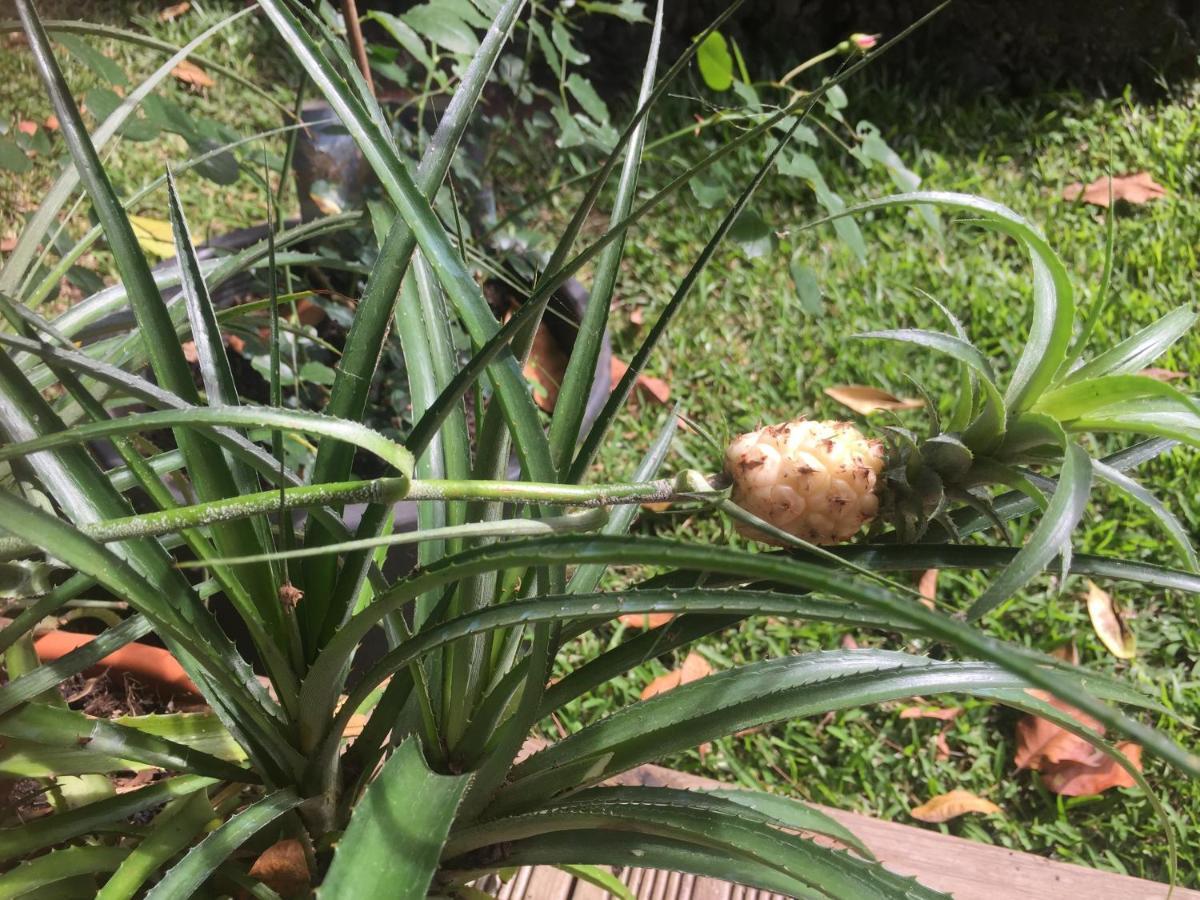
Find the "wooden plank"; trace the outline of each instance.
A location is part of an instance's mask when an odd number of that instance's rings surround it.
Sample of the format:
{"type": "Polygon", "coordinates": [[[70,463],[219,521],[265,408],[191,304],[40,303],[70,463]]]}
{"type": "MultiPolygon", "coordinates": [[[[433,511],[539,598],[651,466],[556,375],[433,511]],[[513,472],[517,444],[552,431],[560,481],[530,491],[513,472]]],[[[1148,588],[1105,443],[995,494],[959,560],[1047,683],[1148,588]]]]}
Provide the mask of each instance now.
{"type": "MultiPolygon", "coordinates": [[[[898,823],[885,822],[857,814],[813,804],[853,831],[891,871],[917,877],[923,884],[952,894],[958,900],[1060,900],[1064,897],[1085,897],[1089,900],[1167,900],[1168,889],[1165,884],[1058,861],[898,823]]],[[[723,787],[719,782],[654,766],[644,766],[621,777],[621,783],[708,789],[723,787]]],[[[1200,891],[1176,888],[1171,900],[1200,900],[1200,891]]]]}
{"type": "Polygon", "coordinates": [[[596,885],[578,878],[575,883],[574,889],[570,896],[570,900],[608,900],[611,895],[605,890],[596,885]]]}
{"type": "MultiPolygon", "coordinates": [[[[927,886],[952,894],[958,900],[1060,900],[1065,897],[1083,897],[1087,900],[1167,900],[1168,890],[1164,884],[1057,861],[899,823],[888,822],[813,804],[853,831],[892,872],[914,876],[927,886]]],[[[713,879],[633,868],[620,876],[639,900],[775,900],[775,896],[713,879]]],[[[546,869],[560,877],[542,876],[540,867],[536,883],[526,868],[497,894],[501,900],[601,900],[608,895],[588,885],[563,888],[565,873],[546,869]]],[[[722,788],[721,783],[655,766],[644,766],[616,778],[613,783],[684,788],[722,788]]],[[[1170,900],[1200,900],[1200,891],[1177,888],[1170,900]]]]}
{"type": "Polygon", "coordinates": [[[693,882],[691,900],[730,900],[733,888],[730,883],[708,878],[697,877],[693,882]]]}
{"type": "Polygon", "coordinates": [[[539,866],[534,869],[530,882],[523,893],[513,900],[570,900],[575,884],[575,878],[562,870],[549,866],[539,866]]]}

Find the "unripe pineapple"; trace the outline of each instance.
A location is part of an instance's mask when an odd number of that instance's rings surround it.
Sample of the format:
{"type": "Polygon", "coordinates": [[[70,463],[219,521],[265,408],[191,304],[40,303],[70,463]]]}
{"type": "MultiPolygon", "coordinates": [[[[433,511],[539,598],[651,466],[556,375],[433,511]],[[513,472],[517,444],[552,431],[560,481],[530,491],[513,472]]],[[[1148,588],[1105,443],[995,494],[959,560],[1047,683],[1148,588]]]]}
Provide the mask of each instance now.
{"type": "MultiPolygon", "coordinates": [[[[875,204],[917,199],[976,213],[1025,245],[1036,265],[1034,323],[1002,391],[994,362],[970,341],[961,322],[934,300],[953,328],[951,333],[912,328],[859,334],[856,338],[899,342],[944,355],[957,363],[957,388],[947,411],[927,402],[927,435],[895,421],[880,428],[888,443],[868,439],[850,423],[798,419],[738,436],[727,448],[725,463],[732,503],[779,530],[814,545],[848,542],[866,525],[894,546],[929,540],[956,542],[990,522],[1011,543],[1003,521],[1035,506],[1045,511],[1002,574],[967,612],[974,619],[995,608],[1056,560],[1069,561],[1072,533],[1084,514],[1091,485],[1103,481],[1152,513],[1192,570],[1200,572],[1200,556],[1188,541],[1186,526],[1161,502],[1121,471],[1167,450],[1175,440],[1200,450],[1200,399],[1140,373],[1159,354],[1190,331],[1200,313],[1185,305],[1101,353],[1088,353],[1088,342],[1109,293],[1103,288],[1081,323],[1065,266],[1030,224],[1002,206],[952,194],[912,195],[875,204]],[[1080,436],[1089,433],[1143,433],[1155,439],[1095,461],[1080,436]],[[1000,488],[1011,490],[1002,510],[995,503],[1000,488]]],[[[747,537],[778,545],[786,543],[738,520],[735,528],[747,537]]],[[[940,394],[915,383],[927,399],[940,394]]]]}
{"type": "MultiPolygon", "coordinates": [[[[847,541],[876,516],[880,507],[877,492],[884,465],[884,449],[881,441],[868,439],[848,422],[797,420],[767,427],[737,437],[726,450],[726,469],[733,480],[732,500],[743,508],[780,529],[814,544],[833,544],[847,541]]],[[[734,525],[742,535],[769,543],[781,543],[754,527],[738,522],[734,525]]]]}

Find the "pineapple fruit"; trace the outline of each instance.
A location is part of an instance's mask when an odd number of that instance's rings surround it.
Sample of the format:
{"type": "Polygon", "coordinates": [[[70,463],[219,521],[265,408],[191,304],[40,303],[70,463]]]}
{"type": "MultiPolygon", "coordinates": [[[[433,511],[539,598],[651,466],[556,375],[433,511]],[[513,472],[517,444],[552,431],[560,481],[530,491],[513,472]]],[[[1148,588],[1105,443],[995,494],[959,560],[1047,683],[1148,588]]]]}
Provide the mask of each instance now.
{"type": "MultiPolygon", "coordinates": [[[[732,500],[744,509],[785,532],[815,544],[837,544],[848,540],[875,518],[879,510],[878,490],[884,466],[884,448],[881,441],[867,438],[849,422],[796,420],[742,434],[731,443],[726,453],[726,469],[732,480],[732,500]]],[[[770,543],[782,543],[747,523],[737,522],[735,528],[744,536],[770,543]]]]}
{"type": "MultiPolygon", "coordinates": [[[[939,393],[915,382],[927,402],[928,431],[924,434],[896,420],[879,428],[887,443],[868,438],[849,422],[792,420],[737,436],[725,450],[725,480],[731,490],[729,502],[771,526],[774,535],[734,517],[739,534],[780,547],[800,541],[828,545],[850,541],[867,525],[877,540],[901,545],[928,541],[956,543],[988,521],[1012,544],[1003,521],[1020,509],[1038,508],[1043,512],[1004,570],[966,613],[971,620],[988,613],[1058,559],[1064,568],[1070,559],[1072,534],[1084,515],[1090,490],[1098,483],[1125,495],[1154,518],[1191,571],[1200,571],[1200,560],[1183,522],[1162,502],[1122,471],[1169,449],[1175,441],[1200,450],[1200,398],[1148,376],[1143,369],[1193,328],[1200,312],[1185,304],[1100,353],[1087,346],[1111,293],[1104,284],[1081,316],[1066,268],[1033,226],[1007,208],[961,195],[941,194],[920,196],[917,200],[975,213],[1024,245],[1035,265],[1034,322],[1002,390],[994,361],[971,342],[960,320],[934,300],[953,328],[949,333],[915,328],[862,333],[854,338],[899,343],[936,353],[955,363],[957,389],[948,410],[928,401],[939,393]],[[1151,439],[1107,457],[1094,459],[1093,434],[1143,434],[1151,439]],[[996,503],[1001,490],[1011,491],[1003,508],[996,503]]],[[[876,202],[880,206],[913,202],[913,195],[876,202]]]]}

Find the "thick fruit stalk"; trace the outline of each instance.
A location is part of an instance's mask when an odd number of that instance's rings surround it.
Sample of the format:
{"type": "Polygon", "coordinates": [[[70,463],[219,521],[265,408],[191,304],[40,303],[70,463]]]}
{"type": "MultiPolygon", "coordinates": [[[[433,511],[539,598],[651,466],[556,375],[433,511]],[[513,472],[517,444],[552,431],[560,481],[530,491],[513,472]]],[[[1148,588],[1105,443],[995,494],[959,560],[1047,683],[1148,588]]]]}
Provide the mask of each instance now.
{"type": "MultiPolygon", "coordinates": [[[[733,481],[732,500],[742,508],[783,531],[815,544],[833,544],[847,541],[879,513],[878,485],[884,468],[884,449],[882,441],[867,439],[850,422],[797,420],[742,434],[731,443],[726,452],[726,470],[733,481]]],[[[739,522],[734,527],[745,536],[770,543],[782,543],[752,526],[739,522]]]]}

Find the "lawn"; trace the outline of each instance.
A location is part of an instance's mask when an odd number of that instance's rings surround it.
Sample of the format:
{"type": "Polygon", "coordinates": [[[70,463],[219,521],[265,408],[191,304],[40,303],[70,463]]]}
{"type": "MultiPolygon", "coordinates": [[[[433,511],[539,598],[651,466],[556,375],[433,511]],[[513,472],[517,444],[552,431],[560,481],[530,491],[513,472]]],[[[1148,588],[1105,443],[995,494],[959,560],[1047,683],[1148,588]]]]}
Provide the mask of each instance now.
{"type": "MultiPolygon", "coordinates": [[[[947,219],[940,239],[912,214],[888,213],[862,221],[869,257],[861,264],[828,227],[790,239],[798,255],[818,274],[824,298],[819,315],[804,311],[792,283],[787,252],[751,259],[735,245],[718,254],[652,364],[652,373],[668,380],[686,415],[714,433],[735,433],[796,416],[845,418],[848,413],[822,393],[825,387],[862,382],[914,397],[908,375],[935,387],[954,384],[935,358],[910,349],[847,339],[860,331],[903,327],[943,328],[945,320],[921,292],[933,295],[962,319],[973,339],[1002,365],[1014,358],[1029,327],[1029,263],[1004,239],[947,219]]],[[[1020,101],[989,98],[968,102],[864,83],[853,92],[851,111],[878,124],[928,189],[971,192],[1000,201],[1038,224],[1072,270],[1082,299],[1096,291],[1104,265],[1104,211],[1061,199],[1066,184],[1146,170],[1167,189],[1168,198],[1141,206],[1119,205],[1113,301],[1098,330],[1095,345],[1103,349],[1182,303],[1195,302],[1200,209],[1195,201],[1198,87],[1179,85],[1166,98],[1097,100],[1058,94],[1020,101]]],[[[938,719],[902,719],[895,708],[860,709],[820,721],[798,720],[669,761],[680,767],[906,823],[909,809],[943,791],[964,787],[1001,805],[1003,816],[965,817],[939,828],[979,840],[1151,878],[1166,878],[1166,844],[1149,805],[1136,790],[1116,789],[1098,797],[1067,800],[1044,791],[1037,775],[1013,766],[1015,716],[998,707],[943,698],[943,704],[965,707],[945,730],[950,759],[937,760],[938,719]]],[[[1200,708],[1200,644],[1193,601],[1181,595],[1116,584],[1111,591],[1129,612],[1138,643],[1136,660],[1115,661],[1095,636],[1080,594],[1087,588],[1079,577],[1062,586],[1049,577],[990,617],[996,635],[1046,651],[1074,642],[1085,665],[1126,672],[1188,724],[1156,723],[1189,745],[1200,708]]],[[[628,357],[665,301],[719,219],[687,197],[667,213],[647,221],[631,244],[614,314],[615,351],[628,357]]],[[[744,661],[854,642],[862,646],[897,646],[879,635],[845,633],[832,626],[755,619],[699,648],[716,670],[744,661]]],[[[1177,565],[1180,561],[1136,508],[1100,491],[1076,539],[1078,549],[1177,565]]],[[[1179,449],[1141,471],[1200,538],[1199,458],[1179,449]]],[[[781,233],[819,216],[810,194],[779,178],[768,182],[758,211],[781,233]]],[[[822,166],[831,187],[849,200],[880,196],[893,189],[886,175],[831,153],[822,166]]],[[[601,464],[607,476],[627,475],[663,418],[643,410],[622,423],[628,447],[610,447],[601,464]]],[[[1151,762],[1148,771],[1190,835],[1200,814],[1200,789],[1151,762]]],[[[647,514],[639,526],[646,531],[727,539],[718,516],[647,514]]],[[[578,704],[578,722],[586,722],[634,698],[664,667],[656,660],[629,674],[620,697],[592,697],[578,704]]],[[[1174,348],[1163,363],[1192,387],[1200,367],[1200,340],[1193,334],[1174,348]]],[[[936,602],[944,609],[964,608],[982,582],[942,572],[936,602]]],[[[1186,884],[1200,885],[1196,842],[1185,840],[1179,869],[1186,884]]],[[[714,452],[695,436],[680,439],[682,458],[714,466],[714,452]]],[[[622,635],[588,637],[563,669],[622,635]]],[[[907,425],[923,428],[922,413],[900,413],[907,425]]],[[[664,159],[657,181],[678,164],[664,159]]],[[[953,391],[939,397],[945,412],[953,391]]]]}
{"type": "MultiPolygon", "coordinates": [[[[789,178],[771,177],[755,207],[777,234],[775,250],[753,259],[735,243],[719,250],[651,364],[652,373],[668,380],[687,417],[719,435],[793,417],[843,417],[848,414],[822,394],[826,386],[865,382],[911,397],[910,375],[952,400],[951,372],[928,353],[848,339],[853,333],[880,328],[945,326],[925,291],[960,315],[975,341],[1002,366],[1020,349],[1029,319],[1029,265],[1005,239],[943,217],[940,236],[914,214],[882,213],[860,221],[869,255],[862,262],[828,229],[797,231],[820,213],[810,194],[789,178]],[[823,295],[818,312],[798,299],[789,269],[795,257],[816,273],[823,295]]],[[[1096,289],[1103,266],[1104,214],[1095,207],[1063,201],[1063,186],[1112,173],[1148,171],[1167,191],[1165,199],[1120,209],[1112,304],[1097,331],[1096,346],[1108,346],[1178,305],[1195,301],[1200,210],[1197,203],[1200,86],[1177,85],[1163,98],[1086,99],[1068,95],[966,101],[863,79],[852,87],[848,114],[873,121],[929,189],[977,193],[1002,202],[1039,224],[1072,270],[1082,298],[1096,289]]],[[[1015,715],[990,704],[926,698],[964,711],[951,721],[900,718],[900,704],[779,725],[664,762],[674,766],[907,823],[911,808],[951,788],[966,788],[1000,805],[1003,815],[961,818],[941,828],[971,838],[1145,877],[1166,879],[1166,842],[1148,801],[1132,788],[1065,802],[1012,764],[1015,715]],[[936,742],[944,726],[949,758],[939,760],[936,742]]],[[[1180,717],[1154,723],[1185,745],[1192,745],[1200,702],[1200,644],[1193,603],[1178,595],[1108,584],[1132,618],[1139,654],[1129,663],[1114,661],[1092,632],[1076,578],[1061,586],[1047,578],[990,617],[996,635],[1047,651],[1074,642],[1084,664],[1126,673],[1180,717]]],[[[628,359],[717,223],[721,214],[685,191],[669,209],[646,219],[630,237],[611,322],[616,353],[628,359]]],[[[847,643],[903,649],[887,634],[846,633],[829,626],[757,619],[699,645],[712,668],[847,643]]],[[[1178,566],[1161,536],[1129,505],[1099,493],[1076,540],[1079,549],[1178,566]]],[[[262,219],[262,191],[250,175],[225,188],[192,177],[183,181],[183,199],[200,237],[262,219]]],[[[173,84],[169,91],[191,110],[245,133],[278,125],[280,112],[235,82],[224,79],[200,95],[173,84]]],[[[1200,539],[1200,457],[1178,450],[1141,471],[1200,539]]],[[[287,95],[260,27],[244,27],[223,35],[204,50],[283,98],[287,95]]],[[[0,53],[0,100],[9,130],[21,119],[43,122],[49,111],[25,53],[0,53]]],[[[545,729],[569,731],[629,702],[673,662],[654,659],[581,702],[545,729]]],[[[666,414],[644,402],[619,425],[623,440],[609,445],[597,466],[596,479],[628,476],[666,414]]],[[[189,156],[181,141],[173,137],[147,143],[121,142],[110,162],[127,190],[160,173],[162,162],[189,156]]],[[[890,192],[889,178],[827,147],[813,152],[833,189],[849,202],[890,192]]],[[[0,237],[9,233],[53,176],[52,153],[20,177],[0,172],[0,237]]],[[[1183,834],[1193,834],[1200,814],[1200,784],[1179,780],[1151,759],[1147,775],[1173,809],[1183,834]]],[[[669,511],[644,513],[638,530],[732,541],[717,516],[669,511]]],[[[711,132],[656,153],[642,180],[647,190],[663,183],[721,133],[711,132]]],[[[623,638],[623,629],[606,629],[570,644],[559,657],[560,674],[623,638]]],[[[680,438],[669,466],[714,469],[721,461],[709,444],[692,434],[680,438]]],[[[945,610],[962,608],[981,589],[978,580],[943,572],[935,602],[945,610]]],[[[1180,385],[1194,391],[1200,366],[1200,341],[1192,335],[1160,363],[1187,376],[1180,385]]],[[[107,41],[94,43],[137,80],[162,57],[107,41]]],[[[172,42],[199,28],[195,16],[177,25],[156,20],[157,4],[139,4],[137,24],[172,42]]],[[[1200,846],[1181,841],[1180,881],[1200,887],[1200,846]]],[[[653,123],[653,134],[674,131],[697,110],[680,100],[653,123]]],[[[571,210],[575,196],[566,189],[536,227],[555,235],[555,211],[571,210]]],[[[66,72],[78,96],[97,83],[93,73],[72,61],[66,72]]],[[[548,179],[516,164],[504,178],[531,190],[548,179]]],[[[758,153],[735,157],[731,185],[750,178],[758,153]]],[[[165,219],[161,192],[137,211],[165,219]]],[[[922,428],[922,413],[902,413],[905,423],[922,428]]],[[[103,251],[90,264],[107,275],[103,251]]]]}

